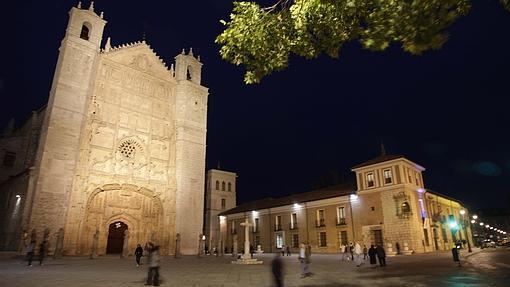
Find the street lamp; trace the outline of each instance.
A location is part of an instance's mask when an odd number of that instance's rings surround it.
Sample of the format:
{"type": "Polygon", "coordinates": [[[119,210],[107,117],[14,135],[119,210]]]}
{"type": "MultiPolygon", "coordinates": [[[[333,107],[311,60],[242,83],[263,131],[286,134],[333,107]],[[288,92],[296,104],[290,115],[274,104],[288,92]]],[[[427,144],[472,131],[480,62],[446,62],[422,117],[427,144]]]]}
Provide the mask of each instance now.
{"type": "Polygon", "coordinates": [[[473,215],[472,217],[474,220],[478,219],[478,216],[477,215],[473,215]]]}

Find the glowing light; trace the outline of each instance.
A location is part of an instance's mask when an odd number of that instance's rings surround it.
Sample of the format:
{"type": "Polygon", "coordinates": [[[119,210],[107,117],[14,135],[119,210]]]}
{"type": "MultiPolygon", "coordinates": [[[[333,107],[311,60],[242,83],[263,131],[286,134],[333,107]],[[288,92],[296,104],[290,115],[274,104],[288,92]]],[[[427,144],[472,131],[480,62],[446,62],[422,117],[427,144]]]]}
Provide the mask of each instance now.
{"type": "Polygon", "coordinates": [[[472,218],[476,220],[477,218],[478,220],[478,216],[477,215],[473,215],[472,218]]]}
{"type": "Polygon", "coordinates": [[[419,188],[416,190],[420,193],[423,193],[425,190],[423,188],[419,188]]]}
{"type": "Polygon", "coordinates": [[[21,197],[18,193],[15,197],[19,199],[20,197],[21,199],[21,197]]]}
{"type": "Polygon", "coordinates": [[[458,212],[462,215],[465,215],[466,211],[462,209],[463,210],[461,210],[458,212]]]}
{"type": "Polygon", "coordinates": [[[357,201],[358,199],[358,195],[354,194],[351,194],[350,197],[350,201],[353,202],[357,201]]]}
{"type": "Polygon", "coordinates": [[[453,221],[449,223],[450,229],[457,229],[458,225],[456,221],[453,221]]]}
{"type": "Polygon", "coordinates": [[[301,205],[297,203],[294,203],[293,206],[294,209],[300,209],[301,207],[301,205]]]}
{"type": "Polygon", "coordinates": [[[495,228],[493,227],[489,227],[490,230],[493,230],[495,228]]]}
{"type": "Polygon", "coordinates": [[[257,217],[258,216],[258,212],[256,211],[252,211],[252,215],[253,217],[257,217]]]}
{"type": "Polygon", "coordinates": [[[225,221],[226,220],[226,216],[220,215],[219,217],[220,221],[225,221]]]}
{"type": "Polygon", "coordinates": [[[202,237],[202,240],[206,240],[206,236],[204,234],[202,237]]]}
{"type": "Polygon", "coordinates": [[[473,220],[471,220],[471,223],[474,224],[476,222],[473,218],[473,220]]]}
{"type": "Polygon", "coordinates": [[[482,222],[480,222],[479,225],[482,226],[485,224],[482,222]]]}

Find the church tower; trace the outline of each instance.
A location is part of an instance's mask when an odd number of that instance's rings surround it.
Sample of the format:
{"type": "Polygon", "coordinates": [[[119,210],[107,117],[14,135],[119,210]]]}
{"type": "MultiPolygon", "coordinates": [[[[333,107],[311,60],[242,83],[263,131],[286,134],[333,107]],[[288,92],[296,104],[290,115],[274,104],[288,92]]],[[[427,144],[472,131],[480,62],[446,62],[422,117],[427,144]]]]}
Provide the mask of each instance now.
{"type": "Polygon", "coordinates": [[[206,236],[207,244],[210,251],[216,246],[221,254],[224,250],[226,237],[222,237],[220,230],[219,213],[236,207],[236,173],[216,169],[212,169],[207,172],[205,206],[205,219],[204,232],[206,236]]]}
{"type": "Polygon", "coordinates": [[[176,178],[177,183],[176,206],[176,231],[181,237],[181,250],[183,254],[196,254],[200,235],[203,228],[205,171],[206,137],[207,109],[208,89],[201,85],[201,72],[202,64],[199,57],[195,57],[191,49],[188,54],[184,51],[176,57],[175,78],[177,82],[176,93],[176,178]]]}
{"type": "Polygon", "coordinates": [[[69,12],[69,20],[65,35],[61,43],[58,60],[55,71],[41,134],[40,142],[34,168],[30,180],[23,223],[24,227],[38,242],[54,233],[65,225],[70,196],[79,152],[80,140],[86,112],[91,96],[92,84],[95,74],[104,28],[106,21],[94,12],[93,1],[88,9],[81,9],[81,1],[78,7],[73,7],[69,12]]]}

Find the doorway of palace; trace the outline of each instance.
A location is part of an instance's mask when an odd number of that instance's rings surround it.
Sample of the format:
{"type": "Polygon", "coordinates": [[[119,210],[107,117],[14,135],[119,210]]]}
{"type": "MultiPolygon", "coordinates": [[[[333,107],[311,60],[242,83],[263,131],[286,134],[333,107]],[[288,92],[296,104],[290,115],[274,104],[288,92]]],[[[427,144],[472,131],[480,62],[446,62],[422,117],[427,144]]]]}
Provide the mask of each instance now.
{"type": "Polygon", "coordinates": [[[128,227],[126,224],[120,221],[117,221],[109,225],[109,229],[108,236],[106,253],[109,254],[118,254],[122,253],[124,242],[124,234],[128,227]]]}
{"type": "Polygon", "coordinates": [[[382,230],[372,230],[373,232],[374,243],[377,245],[384,246],[384,243],[382,234],[382,230]]]}

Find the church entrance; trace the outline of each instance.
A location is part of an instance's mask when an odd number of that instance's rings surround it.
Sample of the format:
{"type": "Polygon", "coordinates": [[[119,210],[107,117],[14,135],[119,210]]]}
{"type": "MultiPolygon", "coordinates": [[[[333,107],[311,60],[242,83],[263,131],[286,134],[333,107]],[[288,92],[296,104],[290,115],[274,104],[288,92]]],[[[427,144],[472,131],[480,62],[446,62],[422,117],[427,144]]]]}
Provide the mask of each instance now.
{"type": "Polygon", "coordinates": [[[128,227],[127,225],[120,221],[117,221],[109,225],[108,239],[107,244],[107,248],[106,253],[109,254],[118,254],[122,253],[124,242],[124,234],[128,227]]]}

